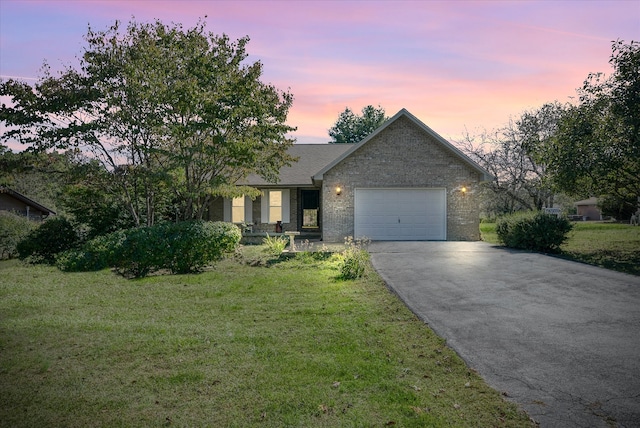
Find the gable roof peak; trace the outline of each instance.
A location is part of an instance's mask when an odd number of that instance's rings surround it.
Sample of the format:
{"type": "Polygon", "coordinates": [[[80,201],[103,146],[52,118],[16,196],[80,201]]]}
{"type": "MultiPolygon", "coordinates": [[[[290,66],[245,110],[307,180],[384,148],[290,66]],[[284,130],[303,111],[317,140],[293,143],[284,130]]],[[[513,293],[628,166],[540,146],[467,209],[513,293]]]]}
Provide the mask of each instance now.
{"type": "Polygon", "coordinates": [[[397,113],[382,124],[376,130],[366,137],[360,142],[355,144],[323,169],[313,176],[313,181],[322,181],[324,173],[328,171],[347,157],[352,153],[367,143],[391,125],[402,117],[406,117],[424,132],[432,137],[446,148],[452,152],[471,167],[482,174],[484,180],[489,181],[494,177],[490,173],[475,162],[456,147],[433,130],[412,114],[405,108],[402,108],[397,113]]]}

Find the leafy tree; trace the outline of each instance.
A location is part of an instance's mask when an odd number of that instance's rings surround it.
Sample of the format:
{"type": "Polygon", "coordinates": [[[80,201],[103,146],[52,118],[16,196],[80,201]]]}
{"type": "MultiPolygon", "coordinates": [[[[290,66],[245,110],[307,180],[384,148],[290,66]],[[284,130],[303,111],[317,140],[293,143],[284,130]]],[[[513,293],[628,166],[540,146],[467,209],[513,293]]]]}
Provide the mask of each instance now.
{"type": "Polygon", "coordinates": [[[8,211],[0,211],[0,260],[14,258],[17,254],[17,245],[30,233],[32,229],[36,227],[37,223],[28,219],[24,216],[15,214],[8,211]]]}
{"type": "Polygon", "coordinates": [[[60,253],[77,247],[81,244],[81,239],[69,220],[64,217],[56,216],[45,221],[36,228],[29,232],[26,237],[19,242],[16,246],[18,257],[23,260],[28,258],[35,263],[39,263],[54,264],[56,256],[60,253]]]}
{"type": "Polygon", "coordinates": [[[362,108],[362,114],[360,117],[347,107],[339,116],[333,127],[329,129],[329,135],[332,139],[331,143],[357,143],[361,141],[379,127],[384,121],[388,119],[385,115],[385,110],[381,107],[376,108],[371,105],[362,108]]]}
{"type": "Polygon", "coordinates": [[[609,195],[604,195],[598,199],[598,204],[603,216],[610,216],[618,220],[629,220],[636,211],[637,209],[636,198],[634,197],[627,200],[622,200],[616,197],[609,195]]]}
{"type": "Polygon", "coordinates": [[[0,146],[0,187],[7,186],[50,208],[59,213],[61,207],[59,199],[60,193],[66,182],[69,172],[72,167],[73,153],[62,153],[54,152],[48,153],[29,151],[14,152],[7,149],[3,151],[0,146]]]}
{"type": "Polygon", "coordinates": [[[640,189],[640,43],[632,41],[629,45],[617,40],[612,46],[611,63],[614,69],[613,74],[606,79],[602,73],[590,74],[579,91],[579,103],[567,109],[554,136],[539,147],[537,158],[546,163],[559,189],[578,196],[608,195],[619,201],[623,201],[632,206],[636,205],[640,189]]]}
{"type": "Polygon", "coordinates": [[[103,168],[97,160],[78,159],[68,175],[67,182],[63,187],[59,199],[61,205],[66,213],[72,216],[74,224],[80,229],[88,240],[100,236],[116,231],[136,226],[121,199],[117,197],[117,186],[113,186],[113,174],[103,168]]]}
{"type": "Polygon", "coordinates": [[[280,167],[293,160],[285,153],[292,141],[285,135],[295,129],[285,124],[293,96],[261,82],[262,66],[260,62],[246,63],[248,37],[232,43],[226,35],[219,36],[206,32],[203,23],[185,31],[180,25],[167,26],[158,21],[151,24],[131,23],[122,31],[118,22],[106,31],[95,31],[90,28],[86,37],[87,45],[78,70],[68,67],[57,77],[52,76],[47,66],[44,75],[34,87],[12,80],[0,83],[0,95],[10,95],[13,105],[0,107],[0,117],[9,127],[3,139],[15,139],[40,150],[80,148],[89,158],[98,160],[111,177],[112,186],[136,225],[153,224],[167,197],[162,191],[171,191],[178,217],[183,219],[202,218],[212,195],[232,193],[236,182],[251,173],[256,173],[269,180],[274,180],[280,167]]]}

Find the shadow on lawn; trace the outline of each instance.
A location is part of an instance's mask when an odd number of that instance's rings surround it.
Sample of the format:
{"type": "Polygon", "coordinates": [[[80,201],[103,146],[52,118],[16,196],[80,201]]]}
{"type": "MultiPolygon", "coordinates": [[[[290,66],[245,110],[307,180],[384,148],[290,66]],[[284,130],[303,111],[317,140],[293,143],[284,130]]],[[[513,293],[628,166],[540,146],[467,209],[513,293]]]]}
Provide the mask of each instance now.
{"type": "Polygon", "coordinates": [[[630,274],[640,276],[640,251],[633,252],[618,250],[601,249],[588,252],[580,252],[564,251],[557,256],[567,259],[578,261],[616,271],[630,274]]]}

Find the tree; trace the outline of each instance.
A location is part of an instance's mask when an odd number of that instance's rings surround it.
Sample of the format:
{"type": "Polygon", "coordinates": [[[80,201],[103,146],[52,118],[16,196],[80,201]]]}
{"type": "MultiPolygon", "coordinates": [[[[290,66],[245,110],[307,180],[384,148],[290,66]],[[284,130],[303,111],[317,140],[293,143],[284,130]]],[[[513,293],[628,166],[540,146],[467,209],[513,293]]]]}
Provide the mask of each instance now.
{"type": "Polygon", "coordinates": [[[72,153],[62,153],[54,152],[48,153],[28,151],[14,152],[7,148],[3,149],[0,145],[0,187],[9,187],[48,207],[61,214],[60,210],[59,197],[68,177],[69,172],[72,167],[72,153]]]}
{"type": "Polygon", "coordinates": [[[477,136],[467,135],[466,141],[458,142],[461,149],[495,177],[487,186],[485,209],[489,214],[502,214],[525,210],[536,210],[553,206],[555,196],[545,163],[538,160],[535,154],[536,150],[555,134],[558,121],[566,107],[558,103],[552,103],[543,105],[540,109],[525,112],[519,119],[510,121],[504,128],[492,133],[485,132],[477,136]]]}
{"type": "Polygon", "coordinates": [[[358,143],[379,127],[384,121],[388,119],[385,115],[385,110],[381,107],[376,108],[371,105],[362,108],[362,114],[360,117],[347,107],[339,116],[333,127],[329,129],[329,135],[332,139],[331,143],[358,143]]]}
{"type": "MultiPolygon", "coordinates": [[[[75,226],[83,232],[83,238],[90,239],[135,226],[133,219],[120,198],[115,196],[112,174],[107,171],[95,160],[79,158],[70,170],[65,184],[61,189],[59,200],[64,212],[71,215],[75,226]]],[[[167,192],[161,191],[157,193],[163,194],[167,192]]]]}
{"type": "MultiPolygon", "coordinates": [[[[111,176],[112,188],[136,224],[153,224],[164,199],[163,189],[170,193],[179,219],[202,218],[212,195],[237,193],[234,184],[252,172],[269,180],[274,180],[280,167],[292,161],[285,151],[294,142],[285,135],[295,129],[285,124],[293,96],[261,82],[262,63],[246,63],[248,36],[232,43],[226,35],[219,36],[206,32],[202,22],[187,31],[179,25],[167,26],[157,21],[151,24],[130,23],[124,32],[118,22],[106,31],[89,30],[86,39],[87,45],[78,70],[68,67],[57,77],[53,77],[46,66],[44,75],[34,87],[12,80],[0,83],[0,95],[11,96],[12,106],[1,105],[0,117],[9,127],[3,139],[16,139],[39,150],[80,148],[89,158],[96,159],[111,176]]],[[[251,189],[241,189],[250,194],[251,189]]]]}
{"type": "Polygon", "coordinates": [[[539,147],[537,158],[546,163],[548,169],[553,175],[554,182],[559,189],[578,196],[606,195],[635,208],[640,191],[640,43],[632,41],[629,45],[617,40],[612,46],[612,53],[610,61],[615,71],[606,79],[602,73],[590,74],[579,91],[579,103],[567,109],[554,136],[539,147]]]}

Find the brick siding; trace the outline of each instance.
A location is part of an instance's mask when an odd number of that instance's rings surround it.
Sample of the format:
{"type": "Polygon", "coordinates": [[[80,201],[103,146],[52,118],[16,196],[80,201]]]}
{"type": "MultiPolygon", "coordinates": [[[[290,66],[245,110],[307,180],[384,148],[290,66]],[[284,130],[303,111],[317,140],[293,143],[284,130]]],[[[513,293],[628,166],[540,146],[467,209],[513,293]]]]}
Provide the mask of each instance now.
{"type": "Polygon", "coordinates": [[[406,117],[400,117],[372,139],[324,174],[323,188],[321,194],[323,211],[323,239],[328,242],[341,242],[345,237],[354,235],[354,188],[445,188],[447,201],[447,240],[479,240],[479,205],[475,194],[482,175],[466,163],[406,117]],[[336,195],[335,189],[339,185],[342,190],[341,195],[336,195]],[[460,190],[463,185],[469,190],[464,195],[460,190]]]}

